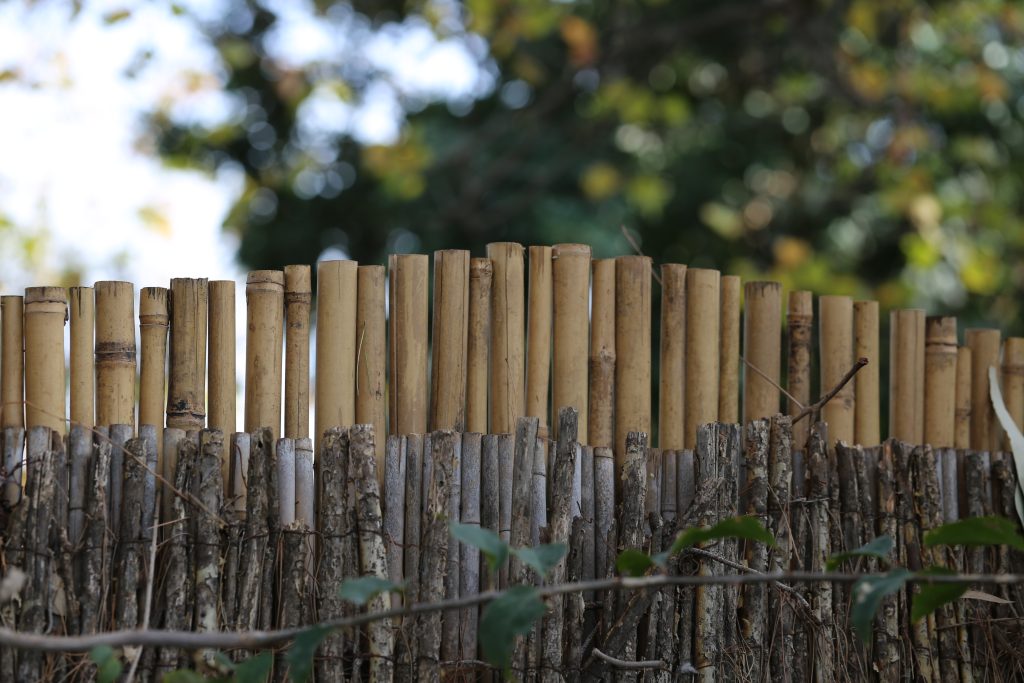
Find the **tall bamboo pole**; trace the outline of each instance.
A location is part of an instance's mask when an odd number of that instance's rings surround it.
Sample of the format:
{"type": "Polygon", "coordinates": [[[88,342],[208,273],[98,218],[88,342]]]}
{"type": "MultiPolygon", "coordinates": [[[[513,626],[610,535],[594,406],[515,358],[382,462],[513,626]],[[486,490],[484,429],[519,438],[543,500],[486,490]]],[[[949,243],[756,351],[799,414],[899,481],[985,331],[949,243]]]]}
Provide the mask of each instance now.
{"type": "Polygon", "coordinates": [[[95,295],[92,287],[70,287],[69,292],[70,335],[70,415],[72,423],[82,425],[88,428],[96,425],[95,403],[95,370],[93,361],[95,334],[95,295]]]}
{"type": "Polygon", "coordinates": [[[434,300],[431,350],[432,354],[431,411],[430,430],[451,429],[462,432],[465,427],[466,375],[468,330],[469,272],[470,253],[463,250],[442,250],[434,253],[434,300]]]}
{"type": "Polygon", "coordinates": [[[956,406],[954,435],[954,444],[956,449],[967,449],[971,447],[972,395],[971,379],[972,375],[972,350],[964,345],[957,349],[956,392],[955,396],[956,406]]]}
{"type": "Polygon", "coordinates": [[[555,433],[553,437],[558,438],[558,416],[563,407],[570,406],[578,410],[578,429],[579,441],[585,443],[587,437],[588,389],[589,305],[591,261],[590,246],[579,244],[558,244],[552,250],[553,308],[553,333],[554,353],[551,415],[555,433]]]}
{"type": "MultiPolygon", "coordinates": [[[[787,413],[791,416],[795,416],[811,402],[811,366],[813,323],[813,296],[811,291],[794,291],[789,293],[787,319],[788,341],[788,358],[787,389],[792,398],[787,400],[787,413]]],[[[807,442],[808,430],[808,421],[801,421],[793,426],[793,441],[797,450],[803,450],[807,442]]]]}
{"type": "Polygon", "coordinates": [[[95,348],[96,376],[96,420],[99,425],[127,424],[134,425],[135,413],[134,409],[135,397],[136,349],[134,325],[134,288],[131,282],[111,281],[95,282],[96,343],[95,348]]]}
{"type": "Polygon", "coordinates": [[[517,418],[525,414],[524,357],[524,278],[523,247],[516,243],[502,242],[487,244],[487,255],[492,260],[493,274],[491,297],[491,336],[490,431],[498,434],[513,433],[517,418]]]}
{"type": "Polygon", "coordinates": [[[0,362],[0,400],[2,400],[2,419],[0,425],[4,428],[23,428],[25,424],[24,415],[24,343],[23,334],[24,312],[24,298],[19,295],[5,295],[0,298],[0,311],[2,330],[2,348],[0,362]]]}
{"type": "Polygon", "coordinates": [[[64,326],[67,309],[66,289],[59,287],[30,287],[25,290],[24,311],[26,424],[28,429],[37,426],[46,426],[62,435],[65,431],[65,403],[64,326]]]}
{"type": "Polygon", "coordinates": [[[467,387],[466,428],[468,432],[488,433],[488,365],[490,338],[491,302],[491,292],[493,273],[492,262],[487,258],[472,258],[470,264],[469,303],[469,331],[467,343],[467,387]]]}
{"type": "Polygon", "coordinates": [[[1000,331],[996,329],[974,329],[966,329],[965,341],[972,353],[972,372],[971,384],[972,388],[971,435],[971,448],[975,450],[993,451],[998,450],[1002,432],[996,420],[989,395],[989,381],[988,368],[992,366],[999,367],[1000,339],[1000,331]]]}
{"type": "Polygon", "coordinates": [[[893,310],[890,314],[890,382],[889,386],[890,404],[889,435],[912,444],[921,444],[924,438],[924,390],[925,316],[922,309],[893,310]]]}
{"type": "Polygon", "coordinates": [[[953,448],[955,439],[957,335],[957,322],[955,317],[928,316],[925,325],[925,357],[923,442],[937,448],[953,448]]]}
{"type": "Polygon", "coordinates": [[[427,373],[428,329],[428,280],[429,260],[426,255],[390,255],[389,260],[390,305],[389,332],[390,364],[389,405],[390,433],[402,435],[426,433],[428,416],[428,377],[427,373]]]}
{"type": "Polygon", "coordinates": [[[614,409],[616,353],[615,346],[615,290],[616,270],[615,259],[598,259],[593,261],[592,310],[589,369],[589,382],[587,442],[594,447],[611,448],[614,440],[614,409]]]}
{"type": "Polygon", "coordinates": [[[700,268],[688,268],[686,287],[687,294],[686,309],[686,366],[685,427],[684,438],[685,448],[693,449],[696,443],[697,429],[700,425],[718,421],[720,369],[720,312],[721,280],[719,271],[700,268]]]}
{"type": "Polygon", "coordinates": [[[377,474],[381,485],[383,481],[385,452],[388,430],[387,417],[386,366],[386,328],[385,289],[386,268],[378,265],[358,266],[357,277],[357,312],[356,316],[357,342],[356,393],[355,419],[357,424],[370,424],[374,426],[377,474]]]}
{"type": "Polygon", "coordinates": [[[527,334],[526,359],[526,415],[539,418],[538,434],[544,439],[549,435],[548,415],[552,365],[552,248],[547,246],[531,246],[528,251],[527,334]]]}
{"type": "Polygon", "coordinates": [[[354,417],[357,296],[357,262],[348,260],[318,262],[317,279],[315,385],[315,453],[320,454],[320,445],[327,430],[333,427],[347,427],[353,424],[354,417]]]}
{"type": "MultiPolygon", "coordinates": [[[[1001,378],[1001,387],[1005,403],[1008,411],[1019,429],[1024,429],[1024,337],[1009,337],[1003,343],[1001,378]]],[[[1011,450],[1008,438],[1005,433],[1002,448],[1007,451],[1011,450]]]]}
{"type": "Polygon", "coordinates": [[[744,423],[763,418],[770,418],[779,412],[780,402],[779,387],[781,367],[781,288],[778,282],[747,282],[744,288],[744,358],[759,371],[754,371],[748,366],[744,368],[744,423]]]}
{"type": "Polygon", "coordinates": [[[182,429],[186,431],[202,429],[205,425],[206,414],[205,391],[207,327],[208,319],[208,279],[175,278],[171,280],[170,351],[166,426],[182,429]]]}
{"type": "Polygon", "coordinates": [[[679,450],[684,447],[685,395],[686,291],[686,266],[679,264],[663,264],[661,268],[661,325],[659,387],[659,447],[663,450],[679,450]]]}
{"type": "Polygon", "coordinates": [[[246,284],[247,316],[245,399],[244,429],[251,433],[263,427],[269,427],[275,439],[280,436],[281,422],[282,362],[284,311],[284,272],[275,270],[250,271],[246,284]]]}
{"type": "Polygon", "coordinates": [[[168,302],[168,289],[160,287],[147,287],[140,289],[139,324],[141,346],[140,361],[140,380],[138,422],[139,426],[150,425],[155,429],[156,447],[158,467],[157,472],[163,472],[163,458],[164,403],[166,390],[167,337],[169,325],[168,302]]]}
{"type": "Polygon", "coordinates": [[[626,437],[629,432],[640,431],[650,434],[651,424],[651,258],[643,256],[620,256],[616,261],[615,341],[617,354],[615,378],[615,453],[618,472],[622,471],[626,462],[626,437]]]}
{"type": "Polygon", "coordinates": [[[880,417],[879,384],[881,357],[879,347],[879,314],[877,301],[854,301],[854,310],[855,358],[868,358],[869,364],[861,369],[854,378],[855,406],[855,442],[860,445],[873,446],[880,443],[880,417]]]}
{"type": "Polygon", "coordinates": [[[730,423],[739,423],[740,332],[740,315],[741,281],[739,276],[726,275],[721,277],[720,314],[720,334],[718,408],[718,421],[730,423]]]}
{"type": "MultiPolygon", "coordinates": [[[[209,361],[208,395],[209,409],[208,424],[211,429],[219,429],[224,436],[231,435],[237,429],[236,352],[236,325],[235,280],[215,280],[208,283],[208,335],[209,361]]],[[[231,438],[223,438],[224,450],[222,457],[222,478],[226,485],[225,494],[231,496],[235,494],[231,486],[231,461],[234,456],[231,452],[231,438]]]]}
{"type": "MultiPolygon", "coordinates": [[[[311,283],[311,267],[307,265],[287,265],[284,271],[285,282],[286,334],[284,424],[285,438],[300,439],[309,437],[310,346],[310,314],[312,294],[311,283]]],[[[381,316],[383,316],[383,302],[381,302],[381,316]]]]}
{"type": "MultiPolygon", "coordinates": [[[[825,392],[837,385],[843,376],[853,366],[853,319],[852,300],[845,296],[823,296],[819,298],[821,391],[825,392]]],[[[852,384],[848,384],[822,409],[822,419],[828,423],[831,442],[841,441],[853,444],[854,434],[854,393],[852,384]]]]}

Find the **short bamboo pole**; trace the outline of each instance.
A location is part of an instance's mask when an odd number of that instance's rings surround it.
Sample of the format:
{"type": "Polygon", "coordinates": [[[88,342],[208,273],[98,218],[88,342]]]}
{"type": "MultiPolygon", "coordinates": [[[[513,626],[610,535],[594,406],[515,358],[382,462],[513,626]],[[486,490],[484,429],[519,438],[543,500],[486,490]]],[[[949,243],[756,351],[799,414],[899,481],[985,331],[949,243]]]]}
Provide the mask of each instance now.
{"type": "MultiPolygon", "coordinates": [[[[208,423],[211,429],[218,429],[225,435],[231,435],[237,428],[236,325],[235,280],[216,280],[209,283],[208,330],[209,360],[208,396],[209,406],[208,423]]],[[[232,495],[233,491],[230,487],[231,475],[231,454],[226,450],[222,459],[222,478],[226,486],[226,495],[232,495]]],[[[231,438],[224,438],[225,448],[231,448],[231,438]]]]}
{"type": "Polygon", "coordinates": [[[619,473],[626,465],[626,435],[632,431],[651,432],[651,258],[642,256],[622,256],[616,260],[616,314],[615,339],[617,354],[615,378],[615,454],[619,473]]]}
{"type": "Polygon", "coordinates": [[[99,425],[125,424],[135,426],[134,405],[135,397],[136,347],[134,324],[134,288],[131,282],[115,281],[95,282],[95,307],[96,319],[95,342],[96,384],[96,420],[99,425]]]}
{"type": "Polygon", "coordinates": [[[317,279],[315,388],[315,429],[314,438],[317,454],[326,431],[333,427],[349,427],[354,421],[354,383],[356,350],[357,262],[348,260],[318,262],[317,279]]]}
{"type": "Polygon", "coordinates": [[[281,424],[282,357],[284,314],[284,275],[282,271],[264,270],[249,272],[246,285],[247,316],[245,398],[244,430],[250,433],[262,427],[269,427],[275,439],[280,436],[281,424]]]}
{"type": "Polygon", "coordinates": [[[580,244],[559,244],[552,247],[553,315],[553,373],[551,417],[555,438],[558,438],[558,416],[563,407],[574,407],[578,412],[578,432],[581,442],[585,443],[587,438],[588,392],[589,304],[591,259],[591,247],[580,244]]]}
{"type": "Polygon", "coordinates": [[[889,436],[914,444],[922,443],[924,438],[924,386],[925,320],[924,311],[919,309],[893,310],[890,315],[890,376],[889,391],[890,399],[889,436]]]}
{"type": "Polygon", "coordinates": [[[592,283],[591,322],[587,441],[594,447],[611,448],[614,440],[614,408],[616,355],[615,350],[615,259],[597,259],[592,262],[592,283]]]}
{"type": "Polygon", "coordinates": [[[383,486],[385,447],[388,433],[387,415],[386,358],[387,351],[386,336],[385,285],[386,270],[382,265],[358,266],[357,277],[357,310],[356,314],[357,358],[355,388],[355,420],[357,424],[370,424],[374,425],[376,462],[379,486],[383,486]]]}
{"type": "Polygon", "coordinates": [[[467,347],[467,377],[466,428],[468,432],[488,433],[488,365],[490,338],[490,312],[493,269],[490,259],[484,258],[472,258],[470,264],[469,299],[469,315],[467,347]]]}
{"type": "Polygon", "coordinates": [[[3,428],[21,428],[25,427],[24,410],[24,343],[23,334],[24,312],[24,298],[19,295],[5,295],[0,298],[0,312],[2,331],[2,348],[0,360],[0,401],[2,401],[2,418],[0,424],[3,428]]]}
{"type": "MultiPolygon", "coordinates": [[[[811,368],[813,325],[813,296],[811,291],[794,291],[789,293],[787,319],[788,341],[788,357],[787,390],[791,397],[787,401],[787,415],[794,416],[811,403],[811,368]]],[[[809,421],[802,421],[793,426],[793,440],[796,449],[803,450],[807,441],[809,421]]]]}
{"type": "MultiPolygon", "coordinates": [[[[853,321],[852,300],[845,296],[821,296],[819,300],[820,339],[820,385],[822,392],[828,391],[837,385],[843,376],[853,366],[853,321]]],[[[853,385],[848,383],[822,410],[822,419],[829,424],[828,434],[832,442],[841,441],[853,444],[855,407],[853,385]]]]}
{"type": "MultiPolygon", "coordinates": [[[[1024,429],[1024,337],[1009,337],[1003,343],[1001,378],[1001,389],[1007,409],[1019,429],[1024,429]]],[[[1010,451],[1009,441],[1004,432],[1004,439],[1002,445],[1003,450],[1010,451]]]]}
{"type": "Polygon", "coordinates": [[[205,425],[206,416],[205,389],[208,306],[208,279],[175,278],[171,280],[170,352],[166,426],[178,428],[188,431],[202,429],[205,425]]]}
{"type": "MultiPolygon", "coordinates": [[[[310,329],[310,315],[312,294],[311,283],[311,267],[307,265],[289,265],[284,268],[285,287],[284,296],[286,311],[286,341],[284,417],[284,434],[287,438],[300,439],[309,437],[310,329]]],[[[381,301],[381,316],[383,319],[383,301],[381,301]]],[[[381,273],[381,286],[384,277],[381,273]]],[[[383,357],[383,347],[380,352],[383,357]]]]}
{"type": "Polygon", "coordinates": [[[972,388],[971,435],[971,449],[985,451],[998,450],[1002,432],[996,420],[989,395],[989,381],[988,368],[992,366],[999,367],[1000,339],[1000,331],[996,329],[966,329],[965,341],[972,353],[972,363],[971,384],[972,388]]]}
{"type": "MultiPolygon", "coordinates": [[[[531,246],[528,250],[527,332],[526,361],[526,415],[539,418],[539,436],[547,438],[549,431],[548,413],[552,370],[552,277],[552,248],[548,246],[531,246]]],[[[557,377],[551,390],[558,386],[557,377]]]]}
{"type": "Polygon", "coordinates": [[[393,255],[389,257],[389,294],[390,300],[389,337],[390,361],[389,406],[390,434],[422,434],[427,431],[428,409],[428,380],[427,376],[428,342],[428,278],[429,260],[426,255],[411,254],[407,255],[393,255]]]}
{"type": "Polygon", "coordinates": [[[465,428],[466,374],[468,327],[469,268],[470,255],[467,250],[442,250],[434,253],[434,300],[431,350],[432,354],[431,411],[430,430],[451,429],[462,432],[465,428]]]}
{"type": "Polygon", "coordinates": [[[659,383],[659,448],[677,450],[684,447],[685,397],[686,286],[686,266],[679,264],[662,264],[661,269],[661,313],[659,383]]]}
{"type": "Polygon", "coordinates": [[[490,431],[500,434],[514,432],[517,417],[525,415],[524,336],[524,276],[523,247],[517,243],[502,242],[487,244],[487,253],[492,262],[493,276],[491,293],[490,400],[490,431]]]}
{"type": "Polygon", "coordinates": [[[962,346],[957,349],[955,406],[956,404],[954,434],[954,445],[956,449],[967,449],[971,447],[971,424],[972,402],[971,386],[972,370],[972,353],[970,347],[962,346]]]}
{"type": "Polygon", "coordinates": [[[937,448],[953,448],[955,439],[956,387],[957,362],[957,322],[955,317],[931,316],[926,318],[925,329],[925,366],[923,442],[937,448]]]}
{"type": "Polygon", "coordinates": [[[879,383],[881,360],[879,345],[879,310],[877,301],[854,301],[854,312],[855,358],[868,358],[869,364],[861,369],[854,378],[855,410],[855,443],[871,447],[877,445],[881,442],[880,421],[880,406],[879,383]]]}
{"type": "Polygon", "coordinates": [[[749,365],[744,368],[744,424],[759,419],[772,417],[780,411],[780,393],[778,387],[781,380],[781,288],[778,282],[747,282],[744,288],[744,357],[749,365]]]}
{"type": "Polygon", "coordinates": [[[686,346],[686,366],[685,427],[684,438],[685,448],[690,449],[695,447],[698,426],[718,421],[720,366],[720,311],[721,279],[718,271],[700,268],[690,268],[687,273],[686,346]]]}
{"type": "Polygon", "coordinates": [[[64,325],[67,308],[66,289],[59,287],[31,287],[26,289],[24,304],[25,385],[26,421],[28,429],[38,426],[46,426],[62,435],[65,431],[65,402],[64,325]]]}
{"type": "Polygon", "coordinates": [[[158,466],[157,472],[162,472],[163,454],[164,404],[166,389],[167,336],[169,324],[168,305],[168,289],[159,287],[141,288],[139,308],[139,326],[141,346],[140,361],[140,379],[138,421],[139,426],[149,425],[155,428],[156,449],[158,466]]]}
{"type": "Polygon", "coordinates": [[[92,287],[70,287],[69,292],[70,344],[70,422],[90,428],[96,424],[95,402],[95,371],[93,360],[95,333],[95,295],[92,287]]]}
{"type": "Polygon", "coordinates": [[[727,423],[739,423],[740,339],[741,280],[739,276],[726,275],[721,277],[720,311],[719,358],[718,420],[727,423]]]}

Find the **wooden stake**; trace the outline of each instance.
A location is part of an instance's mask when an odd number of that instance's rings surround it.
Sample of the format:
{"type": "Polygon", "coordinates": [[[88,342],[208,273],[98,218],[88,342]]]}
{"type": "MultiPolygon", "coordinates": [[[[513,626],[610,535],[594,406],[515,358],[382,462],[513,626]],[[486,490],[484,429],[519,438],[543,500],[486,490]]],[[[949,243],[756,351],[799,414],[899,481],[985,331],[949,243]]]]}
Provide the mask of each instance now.
{"type": "Polygon", "coordinates": [[[763,418],[771,418],[779,412],[780,400],[779,386],[781,366],[781,288],[778,282],[747,282],[744,288],[744,358],[760,372],[754,371],[748,366],[743,369],[744,385],[744,424],[763,418]]]}
{"type": "Polygon", "coordinates": [[[616,261],[616,312],[615,341],[617,353],[615,380],[615,444],[616,460],[620,473],[624,467],[626,454],[625,443],[628,431],[650,432],[651,416],[651,258],[641,256],[621,256],[616,261]]]}
{"type": "MultiPolygon", "coordinates": [[[[311,284],[311,267],[307,265],[288,265],[284,269],[285,289],[284,297],[286,309],[286,353],[284,419],[286,437],[296,439],[309,438],[309,397],[310,365],[309,330],[312,293],[311,284]]],[[[383,325],[383,295],[380,306],[383,325]]],[[[381,285],[383,285],[383,276],[381,272],[381,285]]],[[[380,354],[383,358],[383,347],[380,354]]]]}
{"type": "Polygon", "coordinates": [[[427,430],[428,406],[427,352],[428,348],[428,277],[429,261],[427,255],[411,254],[407,255],[393,255],[389,257],[390,307],[389,330],[390,365],[389,402],[390,434],[424,434],[427,430]]]}
{"type": "MultiPolygon", "coordinates": [[[[855,442],[860,445],[873,446],[880,444],[880,422],[879,381],[881,362],[881,356],[879,348],[879,317],[877,301],[854,301],[855,358],[868,358],[869,364],[858,372],[854,380],[855,406],[855,442]]],[[[798,427],[803,430],[807,428],[802,422],[798,427]]]]}
{"type": "Polygon", "coordinates": [[[992,366],[999,367],[1000,333],[998,329],[975,329],[966,329],[965,341],[972,353],[972,377],[971,448],[980,451],[993,451],[998,450],[1002,432],[995,417],[989,394],[988,368],[992,366]]]}
{"type": "Polygon", "coordinates": [[[96,420],[101,425],[124,424],[135,426],[134,401],[135,397],[136,347],[134,327],[134,288],[131,282],[109,281],[95,282],[96,336],[95,358],[96,366],[96,420]]]}
{"type": "Polygon", "coordinates": [[[678,450],[684,446],[685,399],[686,285],[686,266],[679,264],[662,264],[661,269],[661,327],[659,385],[659,446],[664,450],[669,449],[678,450]]]}
{"type": "Polygon", "coordinates": [[[721,277],[720,314],[720,339],[718,405],[717,420],[731,424],[739,422],[740,346],[740,303],[741,281],[739,276],[726,275],[721,277]]]}
{"type": "Polygon", "coordinates": [[[318,262],[317,290],[315,382],[315,429],[314,440],[318,454],[326,430],[335,427],[348,427],[354,422],[354,385],[356,352],[357,266],[356,261],[339,260],[318,262]]]}
{"type": "MultiPolygon", "coordinates": [[[[554,437],[558,438],[558,423],[556,419],[563,407],[574,407],[578,412],[578,433],[584,443],[588,432],[588,388],[589,304],[591,260],[590,246],[579,244],[559,244],[552,248],[553,306],[553,331],[554,353],[551,415],[555,429],[554,437]]],[[[567,522],[566,537],[569,531],[567,522]]]]}
{"type": "Polygon", "coordinates": [[[685,423],[684,442],[687,449],[695,448],[697,429],[700,425],[718,421],[719,393],[720,313],[721,279],[718,271],[699,268],[689,268],[687,274],[686,355],[686,370],[685,423]]]}
{"type": "Polygon", "coordinates": [[[957,323],[955,317],[930,316],[926,318],[925,341],[925,367],[923,443],[939,448],[950,448],[954,446],[955,433],[957,354],[957,323]]]}
{"type": "MultiPolygon", "coordinates": [[[[547,438],[549,431],[548,414],[552,367],[552,310],[553,306],[552,279],[552,248],[547,246],[532,246],[528,248],[529,261],[526,365],[526,415],[539,418],[539,437],[547,438]]],[[[556,375],[552,391],[556,390],[559,381],[556,375]]]]}
{"type": "MultiPolygon", "coordinates": [[[[1024,337],[1010,337],[1004,341],[1002,357],[1001,388],[1007,409],[1018,428],[1024,428],[1024,337]]],[[[1008,438],[1004,431],[1002,449],[1010,452],[1010,446],[1008,438]]]]}
{"type": "Polygon", "coordinates": [[[62,435],[65,431],[65,402],[64,325],[67,309],[66,290],[60,287],[31,287],[26,289],[24,305],[25,365],[25,395],[27,427],[46,426],[62,435]]]}
{"type": "Polygon", "coordinates": [[[435,252],[433,321],[431,350],[432,354],[431,413],[430,430],[451,429],[463,432],[465,425],[467,342],[468,336],[469,252],[461,250],[443,250],[435,252]]]}
{"type": "Polygon", "coordinates": [[[513,432],[517,418],[525,414],[524,360],[524,276],[523,247],[516,243],[503,242],[487,244],[487,255],[492,260],[493,274],[491,297],[491,332],[490,431],[500,434],[513,432]]]}
{"type": "MultiPolygon", "coordinates": [[[[823,296],[819,298],[821,388],[835,387],[853,364],[853,315],[851,298],[843,296],[823,296]]],[[[822,410],[822,420],[828,423],[828,433],[833,443],[840,441],[853,444],[854,434],[854,394],[852,384],[847,384],[822,410]]]]}
{"type": "Polygon", "coordinates": [[[379,485],[383,485],[385,443],[388,432],[387,415],[386,358],[387,350],[386,337],[385,286],[386,270],[382,265],[358,266],[357,277],[357,310],[356,314],[357,356],[355,391],[355,419],[357,424],[372,424],[374,428],[379,485]]]}
{"type": "Polygon", "coordinates": [[[208,279],[177,278],[171,280],[171,304],[170,355],[166,426],[190,430],[202,429],[206,420],[205,389],[207,325],[208,317],[208,279]]]}
{"type": "Polygon", "coordinates": [[[282,271],[265,270],[249,272],[246,285],[247,317],[245,400],[244,429],[250,433],[261,427],[269,427],[275,439],[280,436],[281,424],[282,356],[284,303],[284,275],[282,271]]]}
{"type": "Polygon", "coordinates": [[[95,327],[95,299],[93,287],[71,287],[69,291],[70,329],[70,415],[72,423],[92,428],[96,423],[95,405],[95,370],[93,362],[95,327]]]}
{"type": "Polygon", "coordinates": [[[957,361],[955,401],[956,405],[954,435],[954,444],[956,449],[967,449],[971,447],[972,395],[971,389],[972,367],[972,353],[969,347],[962,346],[957,349],[957,361]]]}
{"type": "Polygon", "coordinates": [[[469,315],[467,349],[467,386],[466,429],[471,432],[488,433],[488,363],[490,339],[490,311],[493,268],[489,258],[473,258],[470,262],[469,305],[469,315]]]}
{"type": "MultiPolygon", "coordinates": [[[[220,430],[225,436],[234,433],[237,427],[236,400],[237,402],[235,299],[235,280],[217,280],[209,282],[208,332],[209,356],[209,428],[220,430]]],[[[226,450],[222,458],[222,479],[228,487],[225,492],[230,497],[235,491],[230,487],[231,475],[230,461],[232,455],[226,450]]],[[[227,447],[231,447],[231,439],[223,439],[227,447]]],[[[242,501],[244,513],[244,496],[242,501]]]]}
{"type": "Polygon", "coordinates": [[[612,448],[614,440],[615,370],[616,361],[615,342],[615,290],[616,270],[615,259],[599,259],[593,261],[592,313],[590,349],[587,443],[595,447],[612,448]]]}
{"type": "Polygon", "coordinates": [[[4,428],[21,428],[25,427],[24,414],[24,343],[23,334],[24,312],[24,300],[22,296],[7,295],[0,297],[0,310],[2,314],[2,357],[0,361],[0,400],[2,400],[2,419],[0,425],[4,428]]]}
{"type": "Polygon", "coordinates": [[[924,438],[924,375],[922,366],[924,362],[925,336],[924,311],[919,309],[893,310],[890,315],[890,381],[889,385],[890,399],[889,436],[913,444],[922,443],[924,438]]]}
{"type": "MultiPolygon", "coordinates": [[[[811,403],[811,366],[813,323],[813,294],[808,291],[794,291],[789,293],[787,318],[788,340],[788,357],[787,390],[801,405],[789,398],[787,404],[787,415],[794,416],[799,414],[802,409],[811,403]]],[[[809,421],[802,421],[793,427],[793,442],[798,450],[803,450],[807,440],[809,421]]]]}

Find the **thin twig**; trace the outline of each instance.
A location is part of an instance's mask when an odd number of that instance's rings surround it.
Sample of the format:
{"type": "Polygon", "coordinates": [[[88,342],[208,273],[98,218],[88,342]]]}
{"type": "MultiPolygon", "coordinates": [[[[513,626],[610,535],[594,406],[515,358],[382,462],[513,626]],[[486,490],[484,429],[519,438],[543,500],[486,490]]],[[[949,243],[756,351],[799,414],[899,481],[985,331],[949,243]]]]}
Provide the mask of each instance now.
{"type": "Polygon", "coordinates": [[[837,385],[824,395],[816,402],[805,408],[793,418],[792,423],[794,425],[802,419],[811,415],[817,415],[826,404],[840,392],[843,388],[854,376],[858,371],[869,363],[867,357],[860,357],[854,364],[837,384],[837,385]]]}
{"type": "Polygon", "coordinates": [[[607,654],[595,647],[592,651],[594,655],[608,663],[614,667],[624,669],[654,669],[669,670],[668,665],[662,660],[646,660],[630,661],[617,658],[607,654]]]}
{"type": "Polygon", "coordinates": [[[804,409],[805,407],[802,403],[785,389],[777,382],[771,378],[756,366],[745,358],[741,353],[740,358],[746,366],[754,371],[772,386],[778,390],[797,405],[800,409],[804,409]]]}
{"type": "MultiPolygon", "coordinates": [[[[639,244],[635,240],[635,239],[624,225],[620,225],[620,230],[627,241],[639,257],[640,256],[645,256],[639,244]]],[[[661,278],[655,270],[652,261],[650,268],[652,275],[660,287],[662,284],[661,278]]]]}

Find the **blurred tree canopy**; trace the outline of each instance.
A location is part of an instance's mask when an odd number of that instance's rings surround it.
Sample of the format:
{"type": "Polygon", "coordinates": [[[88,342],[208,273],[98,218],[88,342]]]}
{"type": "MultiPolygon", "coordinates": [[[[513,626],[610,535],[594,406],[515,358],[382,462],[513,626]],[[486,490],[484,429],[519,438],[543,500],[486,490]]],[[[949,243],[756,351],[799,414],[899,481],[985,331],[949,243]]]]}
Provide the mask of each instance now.
{"type": "Polygon", "coordinates": [[[347,49],[296,66],[274,53],[273,44],[284,4],[230,0],[224,17],[203,27],[224,61],[225,88],[240,105],[228,122],[212,126],[177,120],[170,111],[154,112],[151,123],[168,162],[212,169],[225,164],[244,168],[247,186],[226,223],[241,235],[241,261],[254,268],[313,261],[331,246],[365,262],[382,262],[386,253],[469,247],[478,255],[488,241],[511,240],[527,243],[588,242],[599,257],[631,252],[620,227],[630,230],[655,262],[678,262],[782,280],[785,286],[877,298],[884,307],[915,304],[1020,331],[1024,254],[1024,5],[1002,0],[690,0],[600,0],[557,2],[541,0],[374,0],[352,4],[320,1],[304,9],[347,49]],[[360,53],[360,39],[401,29],[430,30],[437,40],[460,42],[479,61],[476,91],[461,98],[406,93],[360,53]],[[397,140],[369,145],[343,129],[307,124],[313,110],[328,121],[338,105],[360,104],[383,84],[397,94],[402,122],[397,140]]]}

